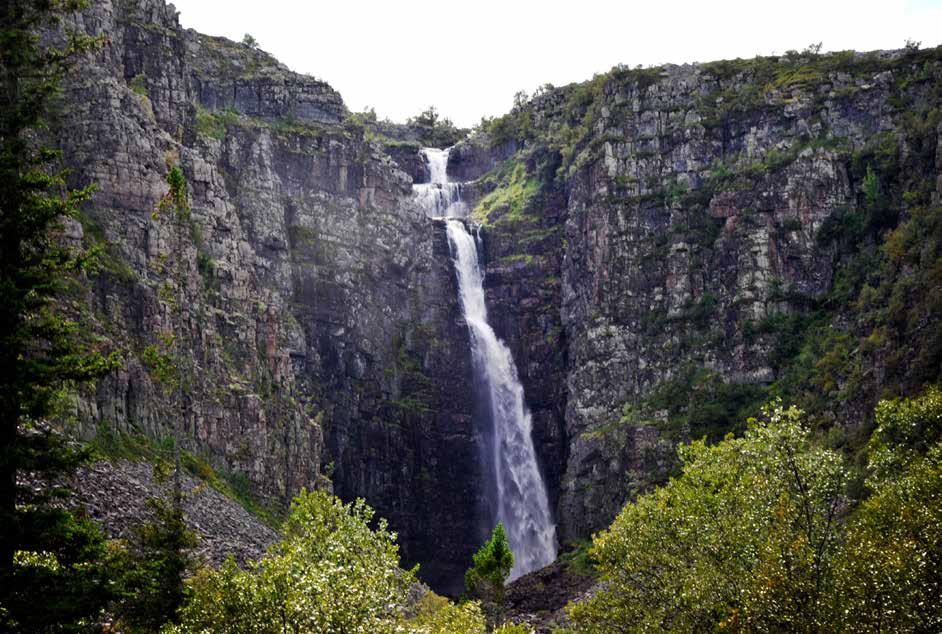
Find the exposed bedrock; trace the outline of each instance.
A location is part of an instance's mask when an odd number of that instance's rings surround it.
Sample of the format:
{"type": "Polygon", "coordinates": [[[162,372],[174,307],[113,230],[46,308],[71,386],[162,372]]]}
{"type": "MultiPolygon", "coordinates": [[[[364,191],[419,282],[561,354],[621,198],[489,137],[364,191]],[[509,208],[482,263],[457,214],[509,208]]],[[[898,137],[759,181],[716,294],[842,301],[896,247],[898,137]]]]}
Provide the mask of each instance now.
{"type": "MultiPolygon", "coordinates": [[[[105,36],[107,45],[68,80],[55,128],[76,185],[99,185],[80,226],[70,226],[66,235],[89,246],[107,241],[102,272],[90,277],[75,306],[84,325],[102,335],[102,347],[124,350],[125,366],[79,398],[75,407],[86,436],[104,428],[161,439],[181,430],[185,448],[274,504],[286,504],[300,488],[326,485],[347,501],[363,496],[399,534],[405,563],[421,562],[423,575],[437,590],[457,593],[472,554],[490,528],[481,522],[484,496],[469,345],[443,223],[429,220],[412,202],[411,183],[429,180],[428,169],[412,137],[375,139],[325,82],[293,73],[261,50],[181,29],[175,11],[161,0],[96,0],[75,22],[80,29],[105,36]],[[170,332],[179,336],[190,378],[185,413],[176,410],[146,361],[170,332]],[[173,220],[157,210],[174,164],[186,177],[190,210],[182,240],[173,220]]],[[[851,241],[821,239],[822,231],[882,196],[905,216],[912,204],[940,203],[942,64],[938,50],[617,70],[589,83],[548,90],[515,110],[504,124],[461,142],[450,152],[447,172],[484,226],[485,289],[490,324],[512,351],[533,419],[533,437],[562,542],[583,538],[606,526],[633,493],[664,479],[675,465],[674,442],[721,432],[736,409],[783,376],[786,352],[774,329],[824,309],[851,241]]],[[[866,410],[869,404],[828,397],[835,412],[820,413],[831,422],[866,410]]]]}

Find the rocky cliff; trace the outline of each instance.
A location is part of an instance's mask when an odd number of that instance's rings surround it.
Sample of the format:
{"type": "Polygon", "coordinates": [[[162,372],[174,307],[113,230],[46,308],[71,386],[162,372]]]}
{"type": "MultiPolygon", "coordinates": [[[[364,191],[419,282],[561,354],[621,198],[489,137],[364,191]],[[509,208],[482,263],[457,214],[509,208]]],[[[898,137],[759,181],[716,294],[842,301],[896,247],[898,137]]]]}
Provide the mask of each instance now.
{"type": "Polygon", "coordinates": [[[106,245],[102,270],[88,279],[88,293],[77,292],[82,320],[102,334],[102,347],[123,350],[125,366],[80,399],[76,409],[88,435],[99,429],[159,439],[181,434],[185,448],[235,483],[245,483],[274,505],[286,504],[301,487],[314,487],[327,476],[342,498],[365,497],[399,534],[405,561],[422,563],[424,577],[441,588],[458,579],[478,542],[477,453],[472,411],[466,329],[462,326],[443,227],[428,222],[411,204],[411,179],[351,121],[339,95],[323,82],[292,73],[260,50],[181,29],[174,9],[160,0],[100,1],[78,16],[75,26],[105,38],[104,48],[68,81],[56,125],[74,184],[97,183],[98,191],[70,235],[88,246],[106,245]],[[176,165],[184,173],[189,210],[181,240],[173,215],[155,213],[168,190],[167,173],[176,165]],[[187,369],[184,408],[158,378],[154,359],[168,348],[184,351],[178,365],[187,369]]]}
{"type": "Polygon", "coordinates": [[[563,541],[580,539],[607,525],[631,493],[663,480],[675,465],[675,442],[734,431],[768,399],[779,395],[805,406],[829,441],[853,453],[866,436],[867,416],[877,397],[903,393],[939,376],[941,333],[936,315],[939,287],[937,246],[928,234],[909,247],[908,272],[887,251],[886,242],[934,225],[942,192],[940,103],[942,99],[942,50],[879,53],[790,53],[781,57],[645,69],[618,68],[587,83],[546,90],[506,116],[491,122],[456,150],[448,170],[476,180],[465,189],[479,192],[474,216],[485,224],[489,300],[500,334],[511,342],[533,408],[545,473],[558,496],[559,535],[563,541]],[[910,287],[893,301],[891,287],[901,279],[910,287]]]}
{"type": "MultiPolygon", "coordinates": [[[[647,69],[615,69],[586,83],[548,90],[478,130],[452,151],[448,172],[462,187],[484,229],[487,298],[493,327],[513,351],[534,421],[534,436],[563,542],[580,539],[605,526],[632,493],[665,478],[675,465],[675,442],[734,431],[765,401],[779,394],[806,406],[831,443],[853,450],[873,400],[939,377],[941,343],[938,255],[918,237],[934,230],[940,197],[942,52],[909,50],[889,53],[790,53],[782,57],[647,69]]],[[[399,534],[405,561],[422,563],[423,576],[441,591],[457,591],[471,555],[486,530],[468,342],[442,224],[427,220],[411,202],[411,182],[428,178],[415,139],[348,113],[339,95],[323,82],[292,73],[262,51],[180,28],[175,11],[161,0],[97,0],[74,24],[105,39],[105,47],[67,82],[55,128],[76,186],[96,182],[98,191],[69,238],[104,250],[103,266],[71,300],[103,348],[123,350],[125,366],[75,402],[84,432],[182,438],[186,450],[277,506],[302,488],[330,483],[341,498],[365,497],[399,534]],[[181,352],[186,378],[182,407],[158,377],[155,355],[168,346],[181,352]],[[159,209],[172,167],[183,171],[189,212],[182,228],[159,209]]]]}

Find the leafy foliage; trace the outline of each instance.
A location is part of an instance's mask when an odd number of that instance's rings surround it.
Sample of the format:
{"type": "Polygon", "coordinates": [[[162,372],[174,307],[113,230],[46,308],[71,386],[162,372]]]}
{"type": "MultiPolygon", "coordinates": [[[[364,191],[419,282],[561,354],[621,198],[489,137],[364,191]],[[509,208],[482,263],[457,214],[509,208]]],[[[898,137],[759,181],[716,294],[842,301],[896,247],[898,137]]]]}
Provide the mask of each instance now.
{"type": "Polygon", "coordinates": [[[942,444],[936,443],[923,458],[913,462],[902,474],[881,484],[874,495],[863,504],[849,528],[844,549],[836,564],[834,600],[835,629],[859,632],[920,632],[939,631],[942,626],[942,497],[942,444]]]}
{"type": "Polygon", "coordinates": [[[418,601],[416,616],[406,622],[405,627],[412,632],[426,634],[436,634],[442,632],[452,632],[456,634],[473,634],[486,632],[486,619],[478,603],[469,601],[456,605],[444,598],[429,592],[418,601]]]}
{"type": "Polygon", "coordinates": [[[409,119],[406,125],[416,130],[421,144],[425,146],[442,148],[452,146],[467,135],[467,130],[456,127],[450,119],[442,117],[434,106],[430,106],[423,112],[409,119]]]}
{"type": "Polygon", "coordinates": [[[869,446],[871,496],[853,511],[843,494],[847,472],[837,453],[815,446],[797,408],[767,410],[767,420],[752,423],[744,438],[728,439],[710,448],[701,442],[682,448],[683,473],[667,485],[626,506],[610,529],[597,536],[589,553],[597,560],[604,584],[596,596],[569,608],[579,632],[672,631],[937,631],[942,624],[942,398],[936,387],[915,398],[881,402],[877,408],[877,426],[869,446]]]}
{"type": "Polygon", "coordinates": [[[484,634],[490,630],[494,634],[529,634],[534,630],[526,624],[506,622],[489,630],[486,618],[478,602],[470,601],[455,604],[428,591],[416,604],[416,615],[402,623],[399,628],[400,632],[412,634],[484,634]]]}
{"type": "Polygon", "coordinates": [[[181,625],[171,631],[243,632],[386,632],[395,630],[396,613],[414,579],[414,573],[399,569],[395,534],[388,531],[385,520],[378,520],[375,531],[369,528],[375,513],[361,500],[346,505],[324,492],[302,492],[293,503],[291,514],[285,525],[285,538],[273,547],[265,558],[244,571],[231,560],[218,571],[201,571],[191,582],[192,598],[182,611],[181,625]]]}
{"type": "Polygon", "coordinates": [[[591,552],[607,585],[591,599],[572,608],[571,615],[579,627],[591,632],[622,632],[629,630],[711,631],[716,627],[752,631],[812,631],[822,623],[821,592],[828,581],[837,538],[836,519],[846,475],[839,454],[812,446],[799,409],[776,406],[767,410],[765,419],[753,422],[743,438],[730,439],[711,447],[701,440],[681,449],[683,473],[667,485],[626,506],[610,528],[597,536],[591,552]]]}
{"type": "Polygon", "coordinates": [[[913,463],[942,441],[942,391],[933,385],[917,398],[886,400],[879,403],[876,409],[877,427],[871,437],[869,446],[870,452],[871,485],[875,487],[900,475],[913,463]]]}

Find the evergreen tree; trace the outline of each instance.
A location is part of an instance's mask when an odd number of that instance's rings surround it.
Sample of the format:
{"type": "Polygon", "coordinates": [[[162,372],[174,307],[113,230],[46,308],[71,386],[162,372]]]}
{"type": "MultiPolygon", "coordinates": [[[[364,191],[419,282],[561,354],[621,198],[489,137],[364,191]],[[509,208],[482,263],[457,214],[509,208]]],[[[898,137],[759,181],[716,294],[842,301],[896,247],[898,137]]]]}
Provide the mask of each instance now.
{"type": "Polygon", "coordinates": [[[492,602],[499,606],[503,603],[504,584],[512,569],[514,558],[506,537],[505,529],[499,521],[494,529],[491,538],[473,555],[473,566],[466,572],[465,577],[466,590],[469,596],[492,602]]]}
{"type": "Polygon", "coordinates": [[[30,472],[45,482],[75,467],[84,456],[73,450],[49,425],[65,389],[108,372],[117,361],[90,348],[56,302],[70,277],[79,275],[95,255],[79,253],[63,246],[59,229],[63,219],[77,216],[79,205],[91,195],[91,187],[73,191],[66,186],[65,173],[57,167],[59,153],[42,143],[45,113],[62,77],[79,56],[98,45],[94,38],[70,34],[60,48],[41,45],[39,31],[56,28],[63,16],[82,7],[78,0],[1,0],[0,5],[0,261],[0,630],[36,632],[77,627],[98,613],[112,593],[102,563],[106,558],[103,538],[94,525],[50,504],[61,491],[51,486],[35,488],[20,485],[17,476],[30,472]]]}
{"type": "Polygon", "coordinates": [[[178,487],[174,486],[167,494],[151,498],[148,504],[154,516],[153,520],[135,528],[130,544],[124,582],[129,594],[119,609],[122,624],[132,631],[155,632],[167,623],[176,623],[178,612],[186,599],[185,573],[196,564],[191,550],[198,544],[196,536],[186,525],[178,487]]]}

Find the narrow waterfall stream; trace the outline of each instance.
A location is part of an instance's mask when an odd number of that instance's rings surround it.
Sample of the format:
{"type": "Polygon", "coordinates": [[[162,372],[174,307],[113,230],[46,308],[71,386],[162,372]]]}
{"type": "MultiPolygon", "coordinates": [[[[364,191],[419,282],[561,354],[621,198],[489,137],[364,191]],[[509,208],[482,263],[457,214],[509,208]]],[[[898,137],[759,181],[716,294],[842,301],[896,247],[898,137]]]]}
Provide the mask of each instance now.
{"type": "Polygon", "coordinates": [[[446,170],[448,150],[424,149],[432,176],[430,185],[415,185],[416,199],[430,217],[447,217],[447,235],[456,271],[462,311],[469,329],[473,366],[487,392],[494,439],[490,458],[496,479],[497,499],[497,520],[504,524],[514,559],[510,580],[552,563],[556,556],[555,526],[550,512],[546,488],[539,470],[531,434],[532,420],[524,400],[524,394],[510,350],[496,335],[488,322],[483,287],[483,275],[478,259],[478,247],[466,224],[467,206],[461,202],[459,183],[448,183],[446,170]]]}

